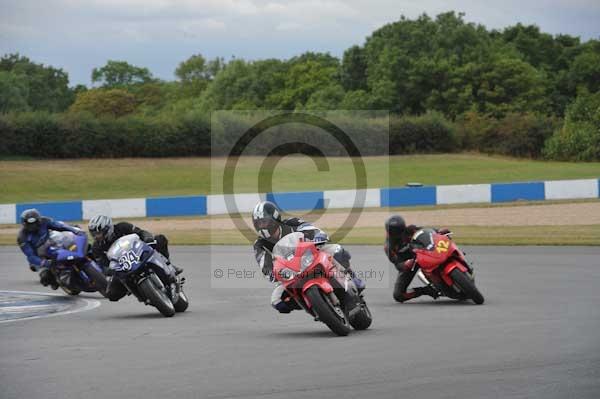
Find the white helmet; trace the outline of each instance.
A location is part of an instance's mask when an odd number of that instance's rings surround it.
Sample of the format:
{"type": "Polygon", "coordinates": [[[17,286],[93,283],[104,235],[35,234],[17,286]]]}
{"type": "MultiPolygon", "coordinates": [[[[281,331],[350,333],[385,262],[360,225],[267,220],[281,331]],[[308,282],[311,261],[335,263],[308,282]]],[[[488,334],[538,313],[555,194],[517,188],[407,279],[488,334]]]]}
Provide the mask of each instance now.
{"type": "Polygon", "coordinates": [[[88,229],[90,233],[96,241],[106,241],[111,239],[113,235],[114,231],[114,226],[111,218],[107,216],[103,215],[97,215],[90,220],[88,224],[88,229]]]}

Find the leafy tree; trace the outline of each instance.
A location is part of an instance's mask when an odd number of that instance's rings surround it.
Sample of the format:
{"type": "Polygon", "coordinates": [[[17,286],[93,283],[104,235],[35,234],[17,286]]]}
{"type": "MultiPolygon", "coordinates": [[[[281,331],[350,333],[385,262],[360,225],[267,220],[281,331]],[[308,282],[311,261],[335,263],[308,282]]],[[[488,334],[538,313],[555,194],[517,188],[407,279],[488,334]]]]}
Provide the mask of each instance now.
{"type": "Polygon", "coordinates": [[[70,108],[70,112],[89,112],[97,116],[107,116],[120,117],[134,112],[138,104],[134,95],[123,89],[105,89],[99,88],[83,92],[78,95],[74,103],[70,108]]]}
{"type": "Polygon", "coordinates": [[[311,95],[305,105],[305,108],[311,110],[334,110],[339,109],[340,104],[344,98],[345,94],[342,86],[338,84],[332,84],[316,91],[311,95]]]}
{"type": "Polygon", "coordinates": [[[540,67],[548,69],[556,69],[555,64],[558,60],[561,54],[561,47],[558,45],[550,34],[540,32],[539,26],[531,25],[526,26],[519,23],[514,26],[506,28],[502,33],[502,38],[504,42],[512,44],[519,52],[524,60],[536,68],[540,67]]]}
{"type": "Polygon", "coordinates": [[[567,109],[565,120],[563,127],[554,134],[547,142],[544,151],[545,156],[552,159],[565,160],[588,161],[600,161],[600,92],[592,93],[583,90],[574,101],[567,109]]]}
{"type": "MultiPolygon", "coordinates": [[[[530,65],[518,59],[506,59],[502,58],[481,64],[468,64],[460,70],[460,76],[459,87],[463,87],[470,92],[473,101],[472,108],[481,113],[489,113],[499,118],[509,112],[522,112],[531,111],[543,113],[547,112],[549,108],[548,100],[545,94],[546,89],[543,75],[530,65]]],[[[467,110],[456,109],[456,113],[467,110]]],[[[459,105],[466,106],[466,101],[459,105]]]]}
{"type": "Polygon", "coordinates": [[[16,111],[16,112],[29,110],[29,106],[27,102],[29,91],[27,80],[23,75],[18,75],[12,72],[0,71],[0,113],[6,113],[12,111],[16,111]]]}
{"type": "Polygon", "coordinates": [[[591,48],[580,54],[574,59],[568,72],[569,87],[572,89],[584,88],[590,92],[595,92],[600,91],[600,51],[595,51],[591,48]]]}
{"type": "Polygon", "coordinates": [[[302,62],[294,60],[292,65],[286,73],[283,88],[279,91],[274,93],[269,97],[269,101],[273,103],[278,109],[291,109],[302,108],[313,94],[332,83],[337,81],[338,71],[338,67],[333,65],[329,66],[329,62],[322,63],[312,59],[308,59],[302,62]]]}
{"type": "Polygon", "coordinates": [[[287,69],[287,64],[279,60],[272,59],[250,62],[237,59],[230,62],[219,72],[203,94],[202,100],[210,109],[230,109],[234,108],[241,109],[269,108],[276,106],[268,99],[272,94],[283,87],[287,69]]]}
{"type": "Polygon", "coordinates": [[[357,90],[353,91],[349,91],[345,93],[344,97],[340,103],[339,108],[345,110],[368,110],[372,109],[371,102],[371,96],[364,90],[357,90]]]}
{"type": "Polygon", "coordinates": [[[20,76],[19,80],[28,88],[26,101],[30,109],[35,110],[44,110],[52,112],[58,112],[66,110],[75,98],[68,86],[69,79],[67,74],[63,70],[41,64],[34,63],[26,57],[21,56],[18,54],[9,54],[0,58],[0,71],[11,72],[16,75],[20,76]]]}
{"type": "Polygon", "coordinates": [[[488,57],[493,47],[493,40],[483,26],[463,22],[463,14],[450,13],[439,14],[434,20],[424,14],[415,20],[409,20],[403,17],[398,21],[378,29],[367,39],[364,49],[367,65],[367,85],[373,96],[373,106],[386,108],[399,113],[419,114],[425,112],[427,105],[440,104],[440,99],[451,86],[449,81],[452,77],[452,71],[469,62],[477,62],[488,57]],[[436,96],[433,100],[428,99],[432,95],[436,96]]]}
{"type": "Polygon", "coordinates": [[[196,96],[200,94],[214,78],[224,67],[225,63],[222,58],[216,58],[207,62],[201,54],[197,54],[180,63],[175,71],[175,74],[182,83],[182,87],[186,91],[185,96],[196,96]]]}
{"type": "Polygon", "coordinates": [[[341,79],[344,89],[349,90],[365,90],[367,87],[367,61],[365,55],[364,49],[358,46],[352,46],[344,52],[341,68],[341,79]]]}
{"type": "Polygon", "coordinates": [[[124,61],[119,61],[109,60],[106,65],[100,68],[94,68],[92,72],[92,83],[100,83],[103,88],[121,88],[139,83],[148,83],[154,80],[150,72],[147,68],[137,67],[124,61]]]}

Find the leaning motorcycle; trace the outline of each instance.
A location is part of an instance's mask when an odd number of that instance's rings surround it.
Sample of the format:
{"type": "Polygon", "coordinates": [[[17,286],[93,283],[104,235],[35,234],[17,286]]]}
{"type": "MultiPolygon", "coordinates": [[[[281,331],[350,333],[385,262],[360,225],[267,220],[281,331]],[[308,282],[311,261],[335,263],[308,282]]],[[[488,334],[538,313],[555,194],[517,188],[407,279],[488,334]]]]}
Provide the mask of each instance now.
{"type": "Polygon", "coordinates": [[[440,234],[432,229],[422,229],[415,232],[409,244],[416,256],[413,268],[418,268],[417,275],[424,283],[432,285],[445,296],[454,299],[465,300],[470,299],[477,304],[483,304],[484,298],[476,286],[473,268],[467,261],[464,254],[450,237],[450,234],[440,234]]]}
{"type": "Polygon", "coordinates": [[[88,240],[87,235],[83,234],[77,235],[67,231],[63,232],[55,231],[51,231],[47,244],[40,248],[45,258],[53,259],[52,266],[48,269],[54,278],[63,291],[70,295],[77,295],[81,292],[100,292],[104,297],[107,285],[107,281],[102,271],[101,267],[97,265],[95,261],[86,256],[88,245],[88,240]]]}
{"type": "Polygon", "coordinates": [[[322,321],[336,334],[342,336],[348,335],[352,327],[357,330],[363,330],[368,328],[372,321],[371,313],[363,297],[359,292],[351,277],[342,267],[337,265],[332,256],[319,250],[317,243],[305,239],[303,233],[297,232],[286,235],[274,246],[272,254],[274,261],[273,271],[275,279],[282,283],[291,300],[294,301],[317,321],[322,321]]]}
{"type": "Polygon", "coordinates": [[[153,248],[150,244],[143,241],[135,233],[120,238],[112,244],[107,253],[109,261],[109,272],[125,286],[127,290],[141,302],[156,307],[164,317],[171,317],[177,312],[183,312],[189,307],[189,301],[183,290],[184,279],[177,276],[169,260],[153,248]]]}

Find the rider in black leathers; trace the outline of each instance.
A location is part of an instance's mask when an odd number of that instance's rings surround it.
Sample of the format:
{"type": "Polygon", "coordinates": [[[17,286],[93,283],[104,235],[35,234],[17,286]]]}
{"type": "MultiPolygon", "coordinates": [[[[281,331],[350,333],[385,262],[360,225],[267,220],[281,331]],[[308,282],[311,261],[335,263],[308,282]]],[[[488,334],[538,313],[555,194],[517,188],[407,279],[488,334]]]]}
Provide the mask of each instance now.
{"type": "MultiPolygon", "coordinates": [[[[279,208],[271,202],[263,201],[256,205],[253,212],[253,223],[259,237],[253,245],[255,258],[263,274],[269,277],[271,281],[276,283],[270,299],[272,306],[281,313],[287,313],[299,308],[295,301],[291,301],[281,284],[275,280],[272,274],[273,264],[271,253],[275,245],[282,237],[294,232],[302,232],[306,239],[327,243],[328,235],[313,225],[298,218],[291,218],[282,220],[279,208]]],[[[338,263],[350,273],[357,287],[361,292],[365,287],[364,282],[355,276],[350,266],[351,254],[338,244],[322,244],[319,250],[329,252],[338,263]]]]}
{"type": "MultiPolygon", "coordinates": [[[[106,253],[114,242],[125,235],[134,234],[138,235],[142,240],[155,246],[156,250],[169,260],[168,239],[163,235],[155,235],[132,224],[127,222],[121,222],[113,225],[111,218],[103,215],[98,215],[90,220],[88,226],[90,233],[94,238],[94,242],[92,246],[92,255],[96,261],[108,275],[109,262],[106,253]]],[[[127,294],[127,289],[117,280],[109,276],[106,296],[112,301],[117,301],[127,294]]],[[[175,269],[177,274],[181,273],[183,270],[171,264],[175,269]]]]}
{"type": "MultiPolygon", "coordinates": [[[[386,236],[384,250],[389,259],[395,266],[399,273],[394,286],[393,296],[396,301],[403,302],[424,295],[428,295],[436,299],[440,295],[437,289],[431,285],[420,287],[416,287],[410,290],[408,288],[418,270],[414,263],[415,255],[409,245],[414,233],[423,228],[415,225],[407,225],[402,217],[398,215],[393,215],[385,222],[386,236]]],[[[446,229],[438,230],[439,234],[445,234],[450,231],[446,229]]]]}

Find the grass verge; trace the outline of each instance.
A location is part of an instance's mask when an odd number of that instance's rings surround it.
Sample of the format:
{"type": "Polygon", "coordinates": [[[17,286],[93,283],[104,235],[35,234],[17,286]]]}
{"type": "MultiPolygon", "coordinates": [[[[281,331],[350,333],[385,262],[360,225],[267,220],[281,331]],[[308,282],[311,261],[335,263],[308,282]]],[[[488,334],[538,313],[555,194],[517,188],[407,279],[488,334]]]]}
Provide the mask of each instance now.
{"type": "MultiPolygon", "coordinates": [[[[0,160],[0,180],[4,189],[0,191],[0,203],[111,198],[125,198],[222,193],[220,174],[225,166],[225,159],[195,158],[168,158],[164,159],[94,159],[72,160],[0,160]]],[[[363,158],[366,168],[368,186],[373,188],[404,185],[415,181],[428,185],[457,184],[588,178],[600,178],[600,162],[590,163],[549,162],[474,154],[439,154],[425,155],[363,158]]],[[[344,158],[327,158],[329,170],[320,173],[312,160],[303,156],[289,156],[278,162],[273,174],[273,191],[291,191],[326,190],[353,188],[355,181],[351,159],[344,158]]],[[[257,192],[258,172],[265,159],[261,157],[244,157],[239,160],[235,182],[235,193],[257,192]]]]}
{"type": "MultiPolygon", "coordinates": [[[[492,228],[480,226],[449,226],[454,233],[454,240],[460,245],[501,245],[510,246],[533,245],[549,245],[556,246],[575,245],[600,246],[600,225],[579,225],[575,226],[496,226],[492,228]]],[[[213,230],[205,229],[171,230],[167,228],[160,231],[168,236],[171,245],[220,245],[229,244],[249,245],[251,244],[238,230],[213,230]]],[[[384,237],[384,232],[382,228],[371,227],[353,228],[341,242],[342,244],[383,245],[384,237]]],[[[0,228],[0,245],[16,245],[16,237],[14,226],[10,228],[0,228]]]]}

